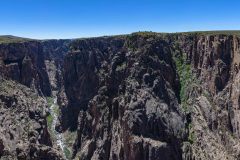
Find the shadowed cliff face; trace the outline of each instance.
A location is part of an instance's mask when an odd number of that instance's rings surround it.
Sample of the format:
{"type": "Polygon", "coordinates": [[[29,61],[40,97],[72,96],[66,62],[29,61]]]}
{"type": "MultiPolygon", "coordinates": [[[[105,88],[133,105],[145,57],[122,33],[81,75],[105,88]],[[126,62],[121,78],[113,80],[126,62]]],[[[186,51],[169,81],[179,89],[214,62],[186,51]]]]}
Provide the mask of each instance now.
{"type": "Polygon", "coordinates": [[[15,43],[4,43],[0,44],[0,119],[1,123],[0,130],[0,159],[40,159],[59,160],[64,158],[63,154],[54,146],[47,127],[46,117],[48,112],[46,99],[45,101],[43,96],[51,96],[53,91],[59,90],[62,86],[62,77],[61,73],[64,55],[67,53],[69,40],[50,40],[48,41],[31,41],[15,43]]]}
{"type": "MultiPolygon", "coordinates": [[[[27,100],[23,102],[18,99],[10,98],[17,94],[0,90],[1,113],[0,118],[6,116],[2,121],[0,132],[6,134],[0,141],[0,156],[33,156],[32,152],[39,157],[61,159],[62,155],[51,147],[52,143],[47,131],[43,111],[38,111],[39,107],[45,109],[45,105],[40,106],[41,98],[39,97],[32,109],[37,112],[34,116],[23,113],[23,117],[30,117],[29,126],[36,130],[32,136],[19,144],[25,146],[29,140],[30,144],[30,152],[26,146],[22,151],[13,147],[17,139],[22,139],[12,127],[8,130],[4,129],[8,123],[7,119],[14,125],[14,120],[8,117],[14,107],[24,112],[24,106],[32,102],[32,94],[44,96],[50,96],[53,91],[57,91],[58,103],[61,107],[60,122],[55,128],[62,132],[77,131],[77,136],[73,145],[73,158],[90,159],[111,159],[115,160],[140,159],[146,160],[199,159],[240,159],[240,146],[239,141],[240,135],[239,92],[240,39],[239,34],[231,33],[193,33],[163,34],[139,32],[129,35],[72,40],[29,41],[25,42],[0,44],[0,75],[8,80],[2,81],[16,84],[16,90],[20,89],[22,97],[27,100]],[[38,137],[38,141],[41,146],[33,141],[38,137]],[[15,154],[8,154],[9,151],[15,151],[15,154]],[[31,88],[31,92],[24,89],[31,88]],[[9,81],[10,78],[16,82],[9,81]]],[[[20,119],[16,115],[14,119],[20,119]]],[[[10,88],[15,87],[6,85],[10,88]]]]}
{"type": "Polygon", "coordinates": [[[178,103],[178,95],[177,91],[179,83],[169,43],[162,38],[157,36],[137,36],[109,38],[103,38],[88,40],[80,40],[73,43],[74,51],[68,54],[65,59],[64,76],[66,93],[69,101],[69,105],[76,107],[73,116],[78,115],[78,136],[74,146],[75,154],[83,159],[181,159],[182,155],[181,146],[181,142],[186,139],[184,116],[178,103]]]}
{"type": "Polygon", "coordinates": [[[238,87],[239,53],[239,37],[234,35],[214,34],[170,34],[164,35],[139,33],[124,37],[118,37],[91,39],[75,41],[72,45],[72,51],[65,58],[64,72],[65,88],[68,101],[64,107],[63,120],[63,128],[69,126],[74,129],[78,123],[78,135],[74,147],[76,156],[85,159],[199,159],[237,159],[239,154],[238,140],[239,130],[238,116],[239,100],[238,87]]]}
{"type": "Polygon", "coordinates": [[[54,78],[51,78],[52,74],[49,73],[54,66],[56,70],[61,70],[64,55],[67,53],[69,40],[50,40],[48,41],[32,41],[17,43],[6,43],[0,44],[0,67],[1,75],[7,79],[11,79],[23,84],[39,93],[41,95],[47,96],[51,96],[52,90],[61,87],[61,76],[55,75],[59,81],[54,83],[50,81],[54,78]]]}
{"type": "Polygon", "coordinates": [[[192,83],[192,86],[187,89],[189,94],[187,95],[188,99],[187,105],[192,117],[192,124],[190,129],[193,139],[192,149],[193,153],[192,156],[197,160],[199,156],[203,159],[239,159],[239,112],[239,73],[240,54],[239,49],[240,40],[239,36],[231,35],[223,35],[198,36],[179,36],[178,41],[183,51],[186,56],[186,60],[191,64],[194,74],[198,80],[192,83]]]}

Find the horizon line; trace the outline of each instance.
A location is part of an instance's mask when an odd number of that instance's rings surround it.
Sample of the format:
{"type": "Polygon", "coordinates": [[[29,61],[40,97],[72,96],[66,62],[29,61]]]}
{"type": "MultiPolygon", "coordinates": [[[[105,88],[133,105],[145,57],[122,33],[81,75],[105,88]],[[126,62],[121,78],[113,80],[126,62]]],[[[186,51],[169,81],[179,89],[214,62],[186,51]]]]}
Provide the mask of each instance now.
{"type": "Polygon", "coordinates": [[[0,37],[4,37],[19,38],[27,39],[32,40],[62,40],[66,40],[83,39],[94,38],[107,37],[111,37],[125,35],[130,35],[136,33],[145,32],[161,34],[170,34],[187,33],[194,33],[211,32],[240,32],[240,28],[239,30],[196,30],[184,31],[168,32],[163,32],[147,31],[139,31],[126,33],[112,34],[105,35],[107,34],[105,34],[93,36],[83,36],[68,38],[39,38],[27,37],[16,35],[6,34],[0,35],[0,37]]]}

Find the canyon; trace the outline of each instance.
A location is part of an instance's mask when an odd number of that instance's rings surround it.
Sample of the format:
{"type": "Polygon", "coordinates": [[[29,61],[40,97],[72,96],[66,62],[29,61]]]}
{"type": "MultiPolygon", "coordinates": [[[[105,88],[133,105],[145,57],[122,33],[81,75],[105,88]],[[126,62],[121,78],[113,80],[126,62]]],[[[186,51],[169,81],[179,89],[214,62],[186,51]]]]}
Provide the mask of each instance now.
{"type": "Polygon", "coordinates": [[[109,36],[90,38],[55,40],[39,40],[27,39],[10,36],[0,36],[0,159],[7,159],[60,160],[64,159],[99,160],[205,160],[235,160],[240,159],[240,71],[240,31],[212,31],[210,32],[160,33],[150,32],[138,32],[127,35],[109,36]]]}

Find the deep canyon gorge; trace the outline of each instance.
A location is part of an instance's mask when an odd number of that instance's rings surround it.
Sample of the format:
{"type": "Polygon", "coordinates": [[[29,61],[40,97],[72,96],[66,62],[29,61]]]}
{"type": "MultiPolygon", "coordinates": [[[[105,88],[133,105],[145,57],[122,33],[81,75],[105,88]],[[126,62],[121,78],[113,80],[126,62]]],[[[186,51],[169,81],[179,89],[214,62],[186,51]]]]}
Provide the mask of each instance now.
{"type": "Polygon", "coordinates": [[[240,40],[240,32],[230,31],[217,31],[215,32],[157,33],[153,32],[138,32],[127,35],[109,36],[90,38],[54,40],[39,40],[27,39],[10,36],[0,36],[0,159],[39,160],[62,160],[66,159],[97,160],[225,160],[235,160],[240,159],[240,40]]]}

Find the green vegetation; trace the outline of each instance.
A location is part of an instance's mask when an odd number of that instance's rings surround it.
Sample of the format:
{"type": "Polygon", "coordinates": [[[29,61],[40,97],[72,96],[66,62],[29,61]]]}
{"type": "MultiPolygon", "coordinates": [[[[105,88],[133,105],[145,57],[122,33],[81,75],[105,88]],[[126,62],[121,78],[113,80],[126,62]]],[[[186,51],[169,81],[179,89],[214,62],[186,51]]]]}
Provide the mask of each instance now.
{"type": "Polygon", "coordinates": [[[136,50],[136,43],[139,39],[140,38],[147,39],[153,37],[162,37],[162,38],[166,37],[170,35],[172,36],[183,35],[195,36],[204,35],[236,35],[240,36],[240,30],[224,30],[222,31],[202,31],[186,32],[168,33],[160,33],[148,31],[143,31],[135,32],[126,36],[126,43],[125,45],[129,48],[134,50],[135,48],[136,50]]]}
{"type": "Polygon", "coordinates": [[[142,38],[142,40],[145,39],[145,40],[150,38],[153,37],[157,37],[155,36],[160,35],[159,33],[151,32],[136,32],[131,34],[127,36],[126,35],[126,39],[125,46],[134,51],[136,51],[138,47],[139,43],[139,40],[140,42],[142,38]]]}
{"type": "Polygon", "coordinates": [[[187,103],[188,97],[187,92],[187,88],[189,85],[193,80],[193,78],[191,70],[191,65],[186,63],[186,59],[185,54],[182,55],[178,54],[173,57],[175,62],[178,74],[179,75],[181,88],[180,89],[180,93],[179,93],[182,106],[186,111],[187,107],[187,103]]]}
{"type": "Polygon", "coordinates": [[[75,140],[77,135],[77,131],[72,131],[74,132],[70,131],[66,131],[65,136],[64,136],[68,146],[71,147],[73,144],[75,140]]]}
{"type": "MultiPolygon", "coordinates": [[[[49,127],[51,127],[53,121],[53,117],[50,113],[47,117],[47,122],[49,127]]],[[[54,102],[54,98],[50,97],[45,98],[47,99],[48,107],[52,107],[50,106],[53,105],[54,102]]],[[[57,115],[59,112],[59,108],[58,107],[54,107],[54,111],[57,115]]],[[[50,128],[49,130],[51,130],[50,128]]]]}
{"type": "MultiPolygon", "coordinates": [[[[199,86],[200,84],[199,80],[193,75],[191,68],[191,64],[187,62],[187,58],[185,53],[181,53],[178,48],[178,44],[176,44],[175,53],[173,57],[173,58],[175,62],[176,66],[180,81],[180,89],[179,96],[181,103],[181,105],[185,112],[187,113],[191,112],[190,108],[188,107],[190,106],[189,101],[189,91],[190,93],[192,88],[193,90],[195,86],[199,86]],[[196,85],[197,84],[199,85],[196,85]]],[[[188,136],[188,142],[192,144],[196,141],[196,136],[193,129],[192,123],[191,122],[187,124],[188,136]]]]}
{"type": "Polygon", "coordinates": [[[125,46],[134,51],[137,49],[137,45],[138,35],[133,34],[128,36],[127,36],[125,44],[125,46]]]}
{"type": "Polygon", "coordinates": [[[50,106],[54,103],[54,99],[51,97],[47,97],[47,102],[49,107],[50,106]]]}
{"type": "Polygon", "coordinates": [[[65,149],[64,147],[64,152],[65,152],[66,158],[71,159],[72,154],[72,150],[71,149],[75,141],[77,135],[77,131],[72,132],[72,131],[69,130],[64,133],[65,142],[66,142],[65,144],[67,148],[66,149],[68,148],[69,149],[65,151],[65,149]]]}
{"type": "Polygon", "coordinates": [[[135,35],[145,37],[149,37],[158,35],[163,34],[167,34],[165,33],[160,33],[149,31],[138,31],[140,32],[135,32],[130,35],[131,37],[131,35],[134,36],[135,35]]]}
{"type": "Polygon", "coordinates": [[[56,105],[53,109],[54,113],[57,115],[59,115],[60,111],[59,112],[59,107],[56,107],[56,105]]]}
{"type": "MultiPolygon", "coordinates": [[[[47,99],[48,106],[52,108],[50,109],[54,112],[52,116],[50,113],[47,117],[48,129],[50,134],[54,141],[55,139],[56,141],[56,135],[55,135],[56,133],[53,128],[50,127],[52,127],[54,118],[53,115],[59,115],[60,111],[58,106],[56,105],[58,104],[54,104],[54,98],[50,97],[45,98],[47,99]]],[[[71,159],[71,151],[67,148],[69,147],[65,147],[63,148],[64,154],[65,155],[67,159],[71,159]]],[[[71,138],[73,138],[72,136],[71,138]]]]}
{"type": "MultiPolygon", "coordinates": [[[[53,122],[53,117],[50,113],[47,117],[47,121],[49,133],[51,134],[52,137],[53,135],[51,127],[53,122]]],[[[47,97],[46,100],[47,98],[48,107],[49,107],[54,103],[54,99],[51,97],[47,97]]]]}
{"type": "Polygon", "coordinates": [[[49,127],[51,127],[53,121],[53,117],[50,113],[47,117],[47,122],[49,127]]]}
{"type": "Polygon", "coordinates": [[[17,37],[9,35],[5,35],[7,36],[0,36],[0,43],[18,43],[22,42],[31,41],[32,39],[17,37]]]}
{"type": "Polygon", "coordinates": [[[71,154],[70,150],[66,147],[64,147],[64,155],[65,155],[67,159],[71,159],[71,154]]]}
{"type": "Polygon", "coordinates": [[[192,126],[191,122],[188,126],[189,135],[188,136],[188,140],[192,145],[194,143],[195,139],[195,135],[193,129],[192,131],[192,126]]]}
{"type": "Polygon", "coordinates": [[[240,30],[220,30],[218,31],[197,31],[189,32],[185,32],[171,33],[173,34],[188,35],[240,35],[240,30]]]}

